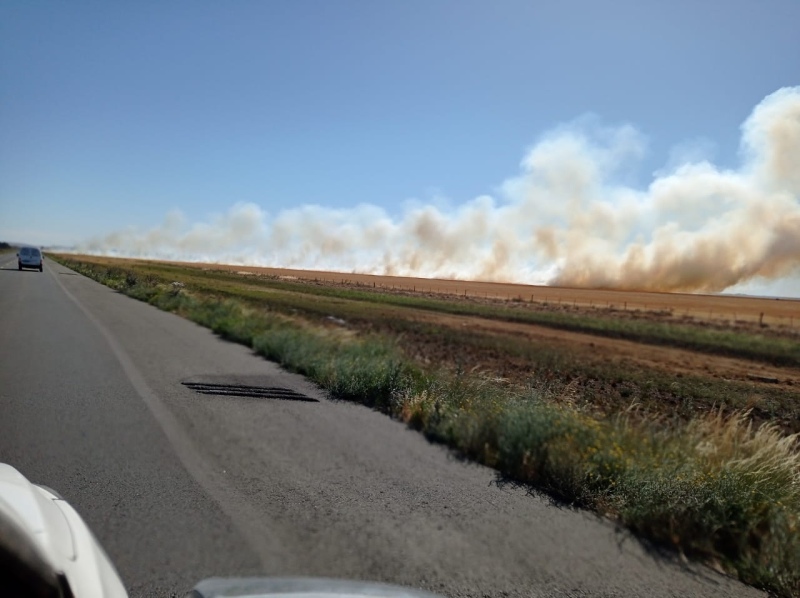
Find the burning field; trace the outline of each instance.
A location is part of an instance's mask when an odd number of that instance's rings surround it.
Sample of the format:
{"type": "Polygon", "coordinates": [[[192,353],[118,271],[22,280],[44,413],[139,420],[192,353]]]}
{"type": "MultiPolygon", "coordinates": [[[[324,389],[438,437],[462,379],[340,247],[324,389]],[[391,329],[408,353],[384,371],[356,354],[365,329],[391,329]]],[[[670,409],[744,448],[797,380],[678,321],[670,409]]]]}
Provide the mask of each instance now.
{"type": "MultiPolygon", "coordinates": [[[[75,251],[97,255],[282,267],[414,277],[545,284],[556,287],[714,293],[745,289],[792,277],[795,284],[800,253],[800,87],[784,87],[763,99],[741,126],[740,165],[730,170],[695,157],[680,160],[655,173],[646,188],[633,187],[628,176],[645,150],[646,138],[631,126],[605,127],[579,120],[544,134],[522,158],[520,172],[499,184],[493,193],[460,203],[407,201],[392,211],[369,204],[334,209],[308,204],[271,214],[255,203],[239,203],[205,221],[191,223],[179,212],[169,212],[162,224],[149,230],[123,229],[82,243],[75,251]]],[[[738,319],[736,310],[722,311],[738,319]]]]}
{"type": "Polygon", "coordinates": [[[270,215],[254,204],[239,204],[208,221],[188,225],[180,213],[170,213],[162,225],[149,231],[123,230],[85,243],[71,255],[55,256],[65,265],[133,297],[188,318],[316,382],[335,399],[356,401],[391,414],[464,456],[495,468],[503,479],[528,484],[566,502],[591,509],[649,537],[783,595],[800,595],[800,300],[735,294],[786,282],[796,296],[800,248],[800,87],[777,90],[756,106],[741,128],[741,165],[730,171],[703,160],[685,161],[657,173],[645,190],[624,184],[627,165],[642,152],[643,138],[631,127],[564,126],[542,137],[522,159],[520,174],[505,181],[496,192],[453,207],[411,202],[395,215],[370,204],[343,210],[304,206],[270,215]]]}

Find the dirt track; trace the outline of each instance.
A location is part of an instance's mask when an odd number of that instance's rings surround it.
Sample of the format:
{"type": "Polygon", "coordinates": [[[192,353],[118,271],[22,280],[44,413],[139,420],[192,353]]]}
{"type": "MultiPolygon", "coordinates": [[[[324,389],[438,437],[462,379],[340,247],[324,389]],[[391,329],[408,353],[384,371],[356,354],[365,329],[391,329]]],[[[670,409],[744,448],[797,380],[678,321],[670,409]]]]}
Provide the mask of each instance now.
{"type": "Polygon", "coordinates": [[[467,327],[487,332],[520,335],[539,342],[567,347],[573,352],[600,353],[610,358],[672,373],[689,375],[696,374],[727,380],[736,380],[761,385],[782,386],[800,388],[800,372],[796,368],[782,367],[734,358],[695,352],[678,348],[645,344],[624,340],[556,329],[524,323],[509,322],[468,316],[425,312],[414,315],[415,319],[426,320],[455,327],[467,327]]]}

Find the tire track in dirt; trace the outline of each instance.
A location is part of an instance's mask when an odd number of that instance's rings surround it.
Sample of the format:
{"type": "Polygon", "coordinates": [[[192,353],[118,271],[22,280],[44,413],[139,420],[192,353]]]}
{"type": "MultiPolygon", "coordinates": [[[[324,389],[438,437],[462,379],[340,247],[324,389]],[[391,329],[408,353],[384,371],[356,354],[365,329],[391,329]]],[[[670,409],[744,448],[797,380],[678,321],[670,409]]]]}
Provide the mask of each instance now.
{"type": "Polygon", "coordinates": [[[533,342],[538,341],[583,353],[602,354],[608,357],[675,374],[696,375],[748,382],[759,385],[784,386],[788,389],[800,386],[800,369],[780,367],[744,359],[713,355],[680,348],[652,345],[576,332],[564,331],[533,324],[508,322],[471,316],[465,316],[435,313],[414,310],[413,315],[409,314],[412,319],[457,328],[469,327],[474,330],[487,333],[519,335],[528,338],[533,342]]]}

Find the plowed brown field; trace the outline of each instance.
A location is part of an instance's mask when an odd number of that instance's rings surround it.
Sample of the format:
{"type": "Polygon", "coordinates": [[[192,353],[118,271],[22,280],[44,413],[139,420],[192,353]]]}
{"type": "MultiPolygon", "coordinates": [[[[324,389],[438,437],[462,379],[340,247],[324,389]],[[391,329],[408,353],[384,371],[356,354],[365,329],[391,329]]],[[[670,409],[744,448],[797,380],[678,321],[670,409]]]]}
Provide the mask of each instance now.
{"type": "Polygon", "coordinates": [[[312,280],[373,286],[377,288],[456,295],[482,298],[517,299],[555,304],[649,312],[667,312],[674,317],[689,316],[697,320],[758,323],[760,319],[767,325],[800,330],[800,300],[727,295],[664,293],[599,289],[585,289],[490,282],[432,279],[302,270],[215,264],[181,264],[192,266],[283,277],[290,279],[312,280]]]}
{"type": "MultiPolygon", "coordinates": [[[[800,340],[800,300],[734,296],[581,289],[473,281],[430,279],[213,264],[193,264],[198,267],[294,279],[382,288],[388,290],[423,293],[447,294],[477,298],[514,299],[588,308],[640,311],[663,317],[732,324],[736,322],[756,328],[760,319],[769,326],[797,332],[800,340]]],[[[521,335],[535,341],[554,343],[581,352],[596,354],[601,353],[610,358],[678,374],[697,374],[719,379],[745,381],[758,385],[766,384],[798,388],[800,384],[800,372],[796,368],[773,366],[746,360],[695,352],[678,348],[640,344],[636,342],[560,330],[541,326],[430,312],[417,312],[411,317],[454,327],[468,326],[490,332],[521,335]]]]}
{"type": "MultiPolygon", "coordinates": [[[[619,316],[634,315],[663,320],[686,321],[761,330],[759,322],[765,325],[763,332],[800,337],[800,300],[733,296],[580,289],[473,281],[445,280],[215,264],[169,262],[176,265],[207,270],[225,270],[242,274],[274,276],[283,279],[372,288],[387,292],[450,295],[480,301],[522,300],[593,312],[613,309],[619,316]]],[[[800,370],[674,347],[654,345],[528,324],[404,308],[404,317],[459,329],[468,328],[488,333],[514,335],[607,361],[624,362],[679,375],[699,375],[709,378],[747,382],[757,386],[800,388],[800,370]]],[[[491,369],[513,375],[513,364],[507,363],[504,369],[501,364],[493,364],[491,369]]],[[[87,257],[91,261],[113,263],[143,261],[87,257]]],[[[427,357],[434,359],[443,357],[434,353],[427,357]]],[[[486,359],[484,354],[473,364],[486,359]]]]}

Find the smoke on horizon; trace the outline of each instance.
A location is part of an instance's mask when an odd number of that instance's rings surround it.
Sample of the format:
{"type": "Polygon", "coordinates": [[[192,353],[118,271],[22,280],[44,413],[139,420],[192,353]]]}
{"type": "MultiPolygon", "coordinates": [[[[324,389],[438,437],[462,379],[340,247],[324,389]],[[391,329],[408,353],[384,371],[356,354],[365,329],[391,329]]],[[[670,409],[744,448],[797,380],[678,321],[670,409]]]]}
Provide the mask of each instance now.
{"type": "Polygon", "coordinates": [[[629,125],[608,130],[583,122],[559,128],[544,136],[524,157],[519,175],[503,183],[497,197],[481,196],[450,209],[429,205],[410,205],[396,218],[377,206],[361,205],[345,210],[308,205],[270,215],[253,203],[239,204],[210,222],[189,224],[179,212],[169,213],[162,224],[148,231],[124,230],[87,242],[75,250],[94,254],[416,276],[550,284],[581,287],[674,291],[718,292],[757,279],[775,280],[797,273],[800,262],[800,87],[780,89],[759,103],[741,128],[741,167],[725,171],[704,160],[683,160],[657,175],[644,191],[614,182],[643,153],[643,137],[629,125]]]}

